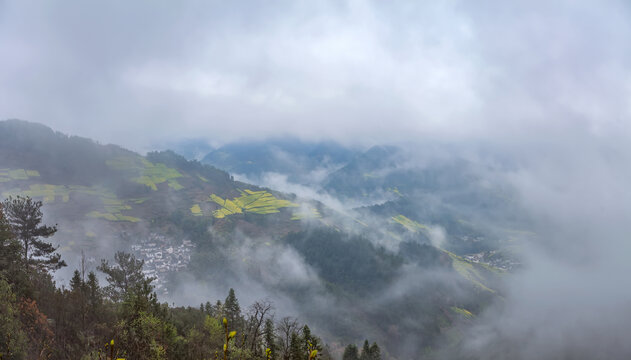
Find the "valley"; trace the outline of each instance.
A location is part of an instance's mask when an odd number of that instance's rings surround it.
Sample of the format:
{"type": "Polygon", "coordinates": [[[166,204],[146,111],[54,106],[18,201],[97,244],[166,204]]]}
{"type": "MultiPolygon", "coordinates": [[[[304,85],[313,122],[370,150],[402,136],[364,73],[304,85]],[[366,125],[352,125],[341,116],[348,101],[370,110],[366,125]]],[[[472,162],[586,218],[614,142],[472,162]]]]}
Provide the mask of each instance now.
{"type": "MultiPolygon", "coordinates": [[[[437,179],[445,168],[418,170],[397,168],[392,156],[400,156],[395,148],[371,149],[331,173],[319,191],[330,191],[342,202],[354,203],[355,196],[365,197],[365,193],[388,194],[389,200],[358,208],[334,209],[319,201],[233,180],[231,175],[217,168],[186,159],[170,151],[155,152],[142,156],[117,147],[100,145],[85,139],[75,139],[31,123],[8,121],[0,124],[5,141],[1,147],[0,193],[4,197],[27,196],[44,201],[46,215],[59,225],[60,233],[55,238],[70,269],[78,267],[81,253],[92,259],[111,259],[113,249],[128,251],[144,261],[144,275],[154,279],[153,285],[160,299],[192,306],[213,293],[182,296],[183,287],[197,281],[202,289],[235,287],[247,293],[254,284],[264,287],[267,296],[288,301],[295,310],[285,315],[302,315],[327,339],[358,341],[364,336],[380,338],[387,351],[396,355],[401,342],[416,338],[423,347],[431,349],[464,319],[472,319],[490,299],[501,294],[500,276],[513,268],[513,260],[498,260],[503,241],[497,228],[481,225],[459,209],[476,205],[467,200],[456,207],[458,199],[453,192],[461,182],[453,177],[472,178],[448,167],[451,179],[446,185],[437,179]],[[401,327],[401,313],[395,306],[382,315],[374,314],[372,301],[360,300],[369,292],[385,294],[393,287],[403,286],[403,293],[390,300],[418,318],[417,322],[392,333],[392,326],[401,327]],[[310,273],[308,285],[277,280],[277,271],[310,273]],[[421,281],[429,283],[419,288],[403,280],[413,272],[421,280],[426,272],[441,272],[442,281],[437,282],[431,277],[421,281]],[[37,155],[31,147],[34,142],[48,142],[46,154],[37,155]],[[297,264],[278,263],[286,251],[295,255],[297,264]],[[338,310],[330,314],[317,302],[333,302],[338,310]],[[414,205],[425,202],[430,193],[434,198],[429,208],[414,205]],[[348,312],[344,320],[333,317],[337,311],[348,312]],[[91,172],[75,167],[80,163],[90,164],[91,172]],[[68,153],[68,158],[54,153],[56,149],[68,153]],[[418,298],[413,304],[406,301],[410,295],[418,298]],[[10,133],[20,128],[19,137],[10,133]],[[300,293],[310,294],[307,301],[300,293]],[[364,173],[381,174],[366,177],[364,173]],[[459,288],[457,297],[452,287],[459,288]]],[[[479,196],[485,192],[470,182],[458,192],[479,196]]],[[[503,204],[496,201],[496,208],[487,209],[489,219],[503,204]]],[[[58,275],[60,282],[65,277],[62,269],[58,275]]]]}

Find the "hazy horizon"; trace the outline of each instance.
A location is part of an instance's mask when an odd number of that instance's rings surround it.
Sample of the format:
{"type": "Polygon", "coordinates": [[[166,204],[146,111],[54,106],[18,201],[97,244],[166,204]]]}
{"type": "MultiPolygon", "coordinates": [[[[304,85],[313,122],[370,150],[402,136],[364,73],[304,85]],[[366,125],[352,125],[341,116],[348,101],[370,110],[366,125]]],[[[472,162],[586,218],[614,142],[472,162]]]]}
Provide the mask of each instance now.
{"type": "Polygon", "coordinates": [[[42,123],[62,132],[93,138],[104,143],[114,143],[139,151],[149,150],[156,144],[176,138],[202,138],[217,144],[244,138],[294,136],[310,140],[328,139],[347,144],[397,143],[425,139],[444,141],[505,142],[527,143],[535,138],[556,141],[565,136],[610,137],[629,135],[627,97],[631,91],[628,87],[631,25],[626,21],[630,9],[626,2],[607,1],[596,4],[581,2],[551,4],[543,1],[467,3],[459,0],[432,4],[401,2],[275,2],[265,5],[254,2],[190,2],[186,4],[129,3],[118,1],[96,4],[74,1],[56,5],[7,0],[0,2],[0,47],[7,56],[0,59],[0,118],[15,118],[42,123]]]}

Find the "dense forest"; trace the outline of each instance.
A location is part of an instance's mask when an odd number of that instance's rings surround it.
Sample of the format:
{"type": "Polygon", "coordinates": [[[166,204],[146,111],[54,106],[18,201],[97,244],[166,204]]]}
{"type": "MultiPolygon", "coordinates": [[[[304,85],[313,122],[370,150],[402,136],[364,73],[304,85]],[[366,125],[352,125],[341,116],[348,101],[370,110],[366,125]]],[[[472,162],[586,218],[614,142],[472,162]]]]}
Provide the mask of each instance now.
{"type": "MultiPolygon", "coordinates": [[[[329,347],[304,324],[291,317],[276,318],[273,304],[268,300],[257,301],[242,310],[234,290],[230,290],[224,301],[207,302],[199,307],[176,307],[159,302],[151,284],[154,279],[143,275],[143,261],[126,252],[116,252],[113,264],[103,259],[97,269],[108,283],[103,286],[99,283],[99,274],[82,268],[76,270],[68,286],[58,286],[52,278],[55,271],[66,265],[53,245],[45,240],[57,233],[57,227],[42,224],[42,202],[26,197],[7,198],[0,206],[0,349],[0,359],[235,359],[272,359],[297,360],[328,359],[334,357],[329,347]]],[[[343,356],[345,360],[374,360],[382,358],[378,344],[366,341],[360,351],[353,343],[344,348],[343,356]]]]}

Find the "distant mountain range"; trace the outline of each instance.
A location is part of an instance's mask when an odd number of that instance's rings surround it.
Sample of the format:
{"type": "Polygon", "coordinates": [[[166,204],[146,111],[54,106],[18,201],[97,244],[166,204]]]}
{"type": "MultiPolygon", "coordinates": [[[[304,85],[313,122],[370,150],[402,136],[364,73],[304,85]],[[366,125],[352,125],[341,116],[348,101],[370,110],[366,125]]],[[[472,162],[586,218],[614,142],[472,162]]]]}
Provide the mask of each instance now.
{"type": "Polygon", "coordinates": [[[528,216],[518,205],[515,191],[508,185],[499,181],[490,182],[485,169],[461,157],[426,157],[423,162],[417,161],[405,150],[395,146],[379,145],[363,150],[349,148],[333,143],[306,143],[296,139],[272,139],[268,141],[230,143],[210,152],[201,161],[260,184],[266,184],[265,175],[272,173],[285,176],[288,182],[311,187],[315,192],[343,202],[349,208],[355,208],[365,215],[377,215],[381,218],[394,218],[401,214],[416,222],[441,226],[447,230],[445,248],[460,254],[474,253],[502,247],[501,238],[515,238],[515,229],[528,227],[528,216]]]}
{"type": "Polygon", "coordinates": [[[311,185],[320,180],[313,178],[313,172],[320,170],[330,171],[342,166],[352,160],[359,151],[331,142],[306,142],[296,139],[273,139],[262,141],[250,142],[242,141],[228,144],[210,152],[202,158],[201,162],[223,169],[231,173],[242,175],[252,179],[258,179],[266,173],[277,173],[285,175],[294,183],[311,185]]]}

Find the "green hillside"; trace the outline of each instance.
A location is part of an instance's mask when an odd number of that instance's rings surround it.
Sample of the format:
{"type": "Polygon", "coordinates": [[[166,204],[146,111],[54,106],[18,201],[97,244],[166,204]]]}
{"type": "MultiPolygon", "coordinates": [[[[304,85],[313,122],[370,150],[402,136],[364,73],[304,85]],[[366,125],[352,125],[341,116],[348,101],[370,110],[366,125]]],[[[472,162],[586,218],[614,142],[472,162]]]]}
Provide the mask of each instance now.
{"type": "MultiPolygon", "coordinates": [[[[3,198],[21,195],[43,201],[47,220],[58,224],[60,230],[54,240],[71,266],[78,267],[81,254],[97,259],[111,257],[112,249],[128,250],[144,242],[169,241],[164,248],[180,246],[186,239],[195,247],[186,266],[159,279],[167,290],[191,279],[214,286],[225,286],[249,275],[272,293],[295,302],[297,309],[331,338],[359,341],[367,334],[382,339],[389,352],[396,353],[402,340],[388,331],[393,326],[424,340],[418,344],[430,346],[441,339],[441,328],[453,324],[443,313],[456,313],[468,318],[468,312],[476,313],[489,296],[496,296],[501,292],[494,283],[498,273],[450,252],[439,250],[429,245],[426,224],[435,224],[398,204],[391,207],[360,209],[359,213],[347,214],[330,209],[318,202],[236,181],[226,172],[195,161],[189,161],[171,151],[153,152],[143,156],[113,145],[102,145],[86,139],[64,135],[41,125],[18,121],[0,121],[0,193],[3,198]],[[446,273],[445,281],[431,284],[433,292],[412,292],[394,303],[387,311],[376,313],[366,294],[385,292],[410,266],[421,273],[429,269],[446,273]],[[306,288],[300,283],[277,283],[269,280],[275,269],[275,257],[289,255],[311,266],[322,287],[306,288]],[[337,318],[311,303],[310,298],[328,297],[349,314],[345,319],[337,318]],[[267,269],[255,261],[267,248],[275,249],[267,269]],[[411,323],[404,320],[413,313],[417,320],[411,323]],[[452,293],[455,286],[461,288],[457,295],[452,293]]],[[[471,229],[457,222],[464,233],[471,234],[471,229]]]]}

